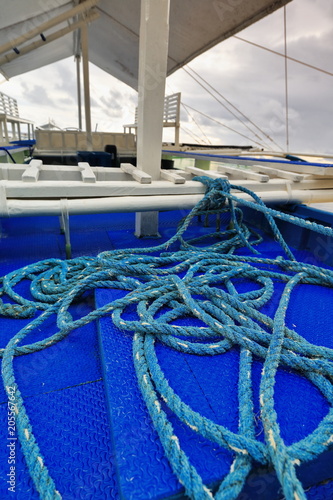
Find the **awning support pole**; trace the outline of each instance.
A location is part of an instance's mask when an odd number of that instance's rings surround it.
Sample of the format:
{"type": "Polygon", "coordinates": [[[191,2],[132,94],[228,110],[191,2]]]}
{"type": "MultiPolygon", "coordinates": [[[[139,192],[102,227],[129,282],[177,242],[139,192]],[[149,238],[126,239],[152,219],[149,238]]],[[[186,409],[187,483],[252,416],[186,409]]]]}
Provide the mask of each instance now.
{"type": "MultiPolygon", "coordinates": [[[[153,181],[159,179],[160,175],[163,126],[163,119],[165,88],[167,69],[169,30],[169,18],[170,0],[141,0],[140,38],[139,47],[139,70],[138,103],[137,152],[137,167],[152,177],[153,181]]],[[[135,233],[138,237],[158,235],[158,213],[150,213],[146,214],[138,213],[136,217],[136,224],[135,233]],[[147,221],[142,219],[149,217],[147,221]]]]}
{"type": "Polygon", "coordinates": [[[76,55],[75,57],[76,61],[76,67],[77,87],[77,94],[78,114],[78,127],[81,132],[82,130],[82,114],[81,93],[81,86],[80,67],[80,63],[81,59],[80,55],[76,55]]]}
{"type": "Polygon", "coordinates": [[[92,139],[91,118],[90,99],[89,76],[89,69],[88,46],[88,29],[87,25],[83,25],[81,29],[81,41],[82,53],[83,73],[84,95],[85,116],[85,120],[87,141],[87,150],[92,152],[92,139]]]}

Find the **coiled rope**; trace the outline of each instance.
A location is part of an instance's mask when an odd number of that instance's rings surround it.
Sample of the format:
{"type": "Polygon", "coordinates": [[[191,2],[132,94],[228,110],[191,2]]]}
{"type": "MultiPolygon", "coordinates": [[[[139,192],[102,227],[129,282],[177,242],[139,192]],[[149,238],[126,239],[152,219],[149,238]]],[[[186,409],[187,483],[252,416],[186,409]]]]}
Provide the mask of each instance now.
{"type": "Polygon", "coordinates": [[[332,237],[333,231],[329,228],[279,212],[265,206],[258,196],[245,188],[205,177],[197,177],[207,188],[206,195],[180,224],[175,235],[160,246],[103,252],[96,257],[81,257],[66,261],[51,259],[24,267],[1,278],[0,314],[14,318],[34,318],[1,349],[3,383],[15,411],[17,431],[31,477],[42,499],[53,500],[61,498],[49,473],[36,440],[14,375],[13,362],[15,357],[44,349],[60,341],[73,330],[111,313],[114,324],[120,329],[133,332],[133,358],[139,386],[171,466],[189,497],[196,500],[208,499],[233,500],[239,495],[254,462],[273,466],[287,500],[302,500],[307,498],[295,472],[301,463],[314,459],[333,443],[333,364],[333,349],[313,345],[286,325],[285,318],[292,291],[300,283],[333,287],[333,271],[297,262],[284,240],[274,220],[278,218],[332,237]],[[194,411],[171,388],[159,364],[155,350],[156,341],[179,351],[195,355],[213,356],[224,353],[236,346],[240,352],[238,390],[239,412],[239,431],[235,433],[194,411]],[[327,399],[331,409],[313,432],[303,439],[287,447],[282,437],[274,404],[275,377],[279,367],[287,367],[308,378],[327,399]],[[234,459],[230,471],[213,494],[206,485],[182,448],[167,415],[166,406],[194,431],[233,453],[234,459]],[[242,212],[236,203],[241,203],[264,214],[285,255],[272,259],[264,259],[255,248],[262,237],[244,224],[242,212]],[[69,308],[85,291],[97,288],[111,288],[128,291],[126,295],[78,319],[72,319],[69,308]],[[185,239],[185,232],[196,215],[223,214],[228,218],[228,225],[207,236],[185,239]],[[253,355],[263,360],[260,388],[260,407],[266,442],[256,440],[251,372],[253,355]],[[28,343],[34,332],[51,316],[55,316],[58,332],[44,340],[28,343]],[[272,299],[275,282],[285,283],[285,287],[275,314],[272,318],[259,310],[272,299]],[[233,284],[233,278],[241,278],[256,284],[255,290],[240,293],[233,284]],[[31,299],[25,298],[14,289],[22,280],[30,280],[31,299]],[[185,316],[197,317],[205,326],[179,326],[176,320],[185,316]],[[236,189],[250,195],[253,201],[239,200],[230,190],[236,189]],[[128,320],[127,310],[136,306],[137,320],[128,320]],[[241,248],[252,250],[253,256],[236,255],[235,251],[241,248]]]}

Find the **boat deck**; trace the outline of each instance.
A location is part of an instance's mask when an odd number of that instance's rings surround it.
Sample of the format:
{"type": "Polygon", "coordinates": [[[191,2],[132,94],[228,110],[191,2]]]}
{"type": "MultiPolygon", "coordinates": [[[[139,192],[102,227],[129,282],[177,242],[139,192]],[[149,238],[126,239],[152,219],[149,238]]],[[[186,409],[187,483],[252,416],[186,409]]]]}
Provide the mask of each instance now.
{"type": "MultiPolygon", "coordinates": [[[[16,358],[14,362],[16,376],[36,438],[51,476],[64,500],[89,499],[135,499],[182,498],[182,488],[170,469],[138,389],[131,353],[132,336],[121,332],[113,324],[109,317],[74,331],[62,341],[42,351],[16,358]]],[[[185,400],[207,416],[237,432],[237,380],[238,354],[235,350],[221,356],[208,357],[180,354],[162,346],[158,350],[159,359],[169,379],[185,400]]],[[[110,249],[151,246],[167,240],[174,234],[177,221],[184,216],[184,211],[160,213],[160,239],[138,239],[133,236],[134,214],[114,214],[71,217],[72,256],[93,255],[110,249]]],[[[59,232],[58,217],[27,217],[1,220],[0,258],[1,276],[35,261],[51,258],[65,258],[64,236],[59,232]]],[[[328,411],[328,403],[308,381],[287,370],[280,370],[277,383],[277,404],[284,439],[288,442],[297,441],[312,431],[328,411]]],[[[333,296],[333,289],[310,286],[306,294],[296,294],[289,311],[288,324],[297,324],[297,330],[313,342],[333,348],[330,313],[333,296]]],[[[10,449],[7,444],[10,439],[7,426],[7,398],[2,386],[0,390],[1,437],[0,458],[0,499],[32,500],[39,497],[29,476],[19,442],[15,443],[15,496],[8,488],[10,449]]],[[[170,416],[185,449],[207,484],[213,485],[229,471],[233,455],[202,439],[197,440],[191,430],[170,416]]],[[[331,449],[314,462],[305,465],[299,474],[310,499],[329,499],[333,497],[333,460],[331,449]]],[[[306,230],[291,231],[284,227],[292,243],[298,242],[300,248],[295,252],[299,260],[324,266],[332,264],[329,243],[320,236],[313,239],[306,230]]],[[[242,498],[269,500],[283,498],[273,472],[258,468],[248,479],[242,498]]],[[[86,293],[83,300],[72,307],[72,315],[83,315],[119,296],[120,291],[102,290],[86,293]]],[[[1,318],[1,347],[5,346],[8,340],[29,320],[1,318]]],[[[274,240],[266,236],[258,248],[264,256],[273,258],[282,252],[274,240]]],[[[49,320],[41,332],[34,333],[34,340],[45,338],[56,332],[55,327],[49,320]]],[[[255,359],[253,371],[254,388],[257,392],[262,363],[255,359]]],[[[193,234],[203,234],[211,229],[198,220],[192,228],[193,234]]],[[[300,216],[320,219],[320,212],[302,208],[300,216]]],[[[263,431],[258,420],[258,434],[263,431]]],[[[280,297],[277,289],[276,300],[280,297]]]]}

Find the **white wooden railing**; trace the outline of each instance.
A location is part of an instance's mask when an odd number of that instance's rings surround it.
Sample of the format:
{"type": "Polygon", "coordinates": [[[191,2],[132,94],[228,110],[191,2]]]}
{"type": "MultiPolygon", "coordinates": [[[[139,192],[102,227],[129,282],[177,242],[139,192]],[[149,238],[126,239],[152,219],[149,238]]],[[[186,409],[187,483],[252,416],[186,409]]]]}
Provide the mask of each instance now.
{"type": "MultiPolygon", "coordinates": [[[[164,102],[163,127],[175,127],[175,146],[179,147],[179,140],[180,118],[180,105],[181,93],[179,92],[165,97],[164,102]]],[[[136,132],[138,121],[138,109],[136,106],[135,113],[135,121],[131,124],[127,124],[123,125],[124,133],[129,132],[130,134],[133,128],[136,132]]]]}
{"type": "Polygon", "coordinates": [[[16,99],[13,98],[1,92],[0,93],[0,114],[3,114],[14,117],[19,117],[19,114],[18,107],[16,99]]]}

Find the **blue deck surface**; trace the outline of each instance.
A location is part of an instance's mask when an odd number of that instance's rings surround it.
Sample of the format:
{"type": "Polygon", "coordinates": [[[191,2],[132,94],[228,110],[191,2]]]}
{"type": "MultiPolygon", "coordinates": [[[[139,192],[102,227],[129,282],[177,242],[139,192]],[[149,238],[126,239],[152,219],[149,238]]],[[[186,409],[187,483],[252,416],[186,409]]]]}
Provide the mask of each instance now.
{"type": "MultiPolygon", "coordinates": [[[[37,440],[49,471],[64,499],[154,499],[181,496],[182,488],[171,471],[138,389],[132,359],[132,335],[119,331],[109,318],[104,318],[97,324],[91,324],[71,333],[65,340],[43,351],[14,359],[15,372],[37,440]]],[[[176,392],[194,408],[210,418],[236,431],[238,422],[237,395],[238,351],[234,350],[208,359],[176,352],[159,344],[157,352],[160,363],[176,392]]],[[[64,236],[60,235],[57,218],[40,218],[1,220],[0,259],[1,275],[35,261],[51,257],[65,258],[64,236]]],[[[283,438],[289,443],[300,439],[313,430],[328,410],[327,403],[308,381],[282,369],[277,378],[277,406],[283,438]]],[[[158,240],[137,240],[133,235],[134,214],[104,216],[70,217],[73,256],[93,255],[108,249],[155,245],[158,240]]],[[[296,325],[298,331],[312,342],[333,347],[333,337],[330,333],[333,290],[307,285],[295,290],[287,319],[288,326],[296,325]]],[[[170,418],[185,450],[208,484],[214,484],[229,471],[232,458],[230,453],[197,436],[170,414],[170,418]]],[[[7,430],[6,423],[7,405],[4,390],[0,388],[0,437],[0,499],[34,499],[38,497],[27,471],[19,444],[16,448],[16,494],[9,492],[7,483],[8,465],[7,430]]],[[[309,488],[308,499],[333,499],[333,482],[317,486],[322,481],[333,478],[333,457],[327,454],[303,469],[300,476],[304,485],[309,488]]],[[[251,475],[240,500],[247,498],[267,500],[282,498],[274,475],[260,468],[251,475]]],[[[1,319],[1,348],[27,320],[1,319]]],[[[168,239],[174,232],[175,223],[184,213],[160,214],[162,239],[168,239]]],[[[97,307],[113,300],[123,292],[108,290],[98,290],[95,297],[97,307]]],[[[92,294],[76,306],[81,314],[94,308],[94,298],[92,294]]],[[[273,256],[278,252],[275,241],[268,240],[261,246],[266,256],[273,256]]],[[[257,389],[262,363],[256,360],[252,371],[253,384],[257,389]]],[[[56,330],[50,321],[39,335],[44,339],[56,330]]],[[[304,260],[314,263],[314,257],[302,249],[297,255],[304,260]]],[[[276,286],[276,300],[282,291],[276,286]]],[[[262,431],[258,422],[258,435],[262,431]]]]}
{"type": "MultiPolygon", "coordinates": [[[[91,324],[76,331],[61,342],[44,351],[16,358],[14,363],[18,385],[23,395],[34,432],[49,470],[65,500],[118,498],[109,424],[107,414],[99,355],[96,324],[91,324]]],[[[1,221],[0,258],[2,274],[39,260],[52,257],[65,258],[64,237],[60,234],[58,218],[35,217],[1,221]]],[[[19,442],[15,448],[16,458],[16,494],[8,491],[9,451],[7,445],[7,399],[2,385],[0,391],[1,436],[0,457],[0,498],[27,500],[39,498],[28,473],[19,442]]],[[[93,220],[73,217],[71,221],[74,257],[86,253],[95,254],[110,247],[111,243],[106,230],[112,223],[111,217],[100,217],[100,226],[93,224],[93,220]]],[[[5,346],[9,339],[28,320],[14,320],[1,317],[1,346],[5,346]]],[[[92,295],[83,302],[74,306],[80,314],[85,314],[94,307],[94,299],[92,295]]],[[[50,320],[38,335],[43,339],[56,331],[50,320]]]]}

